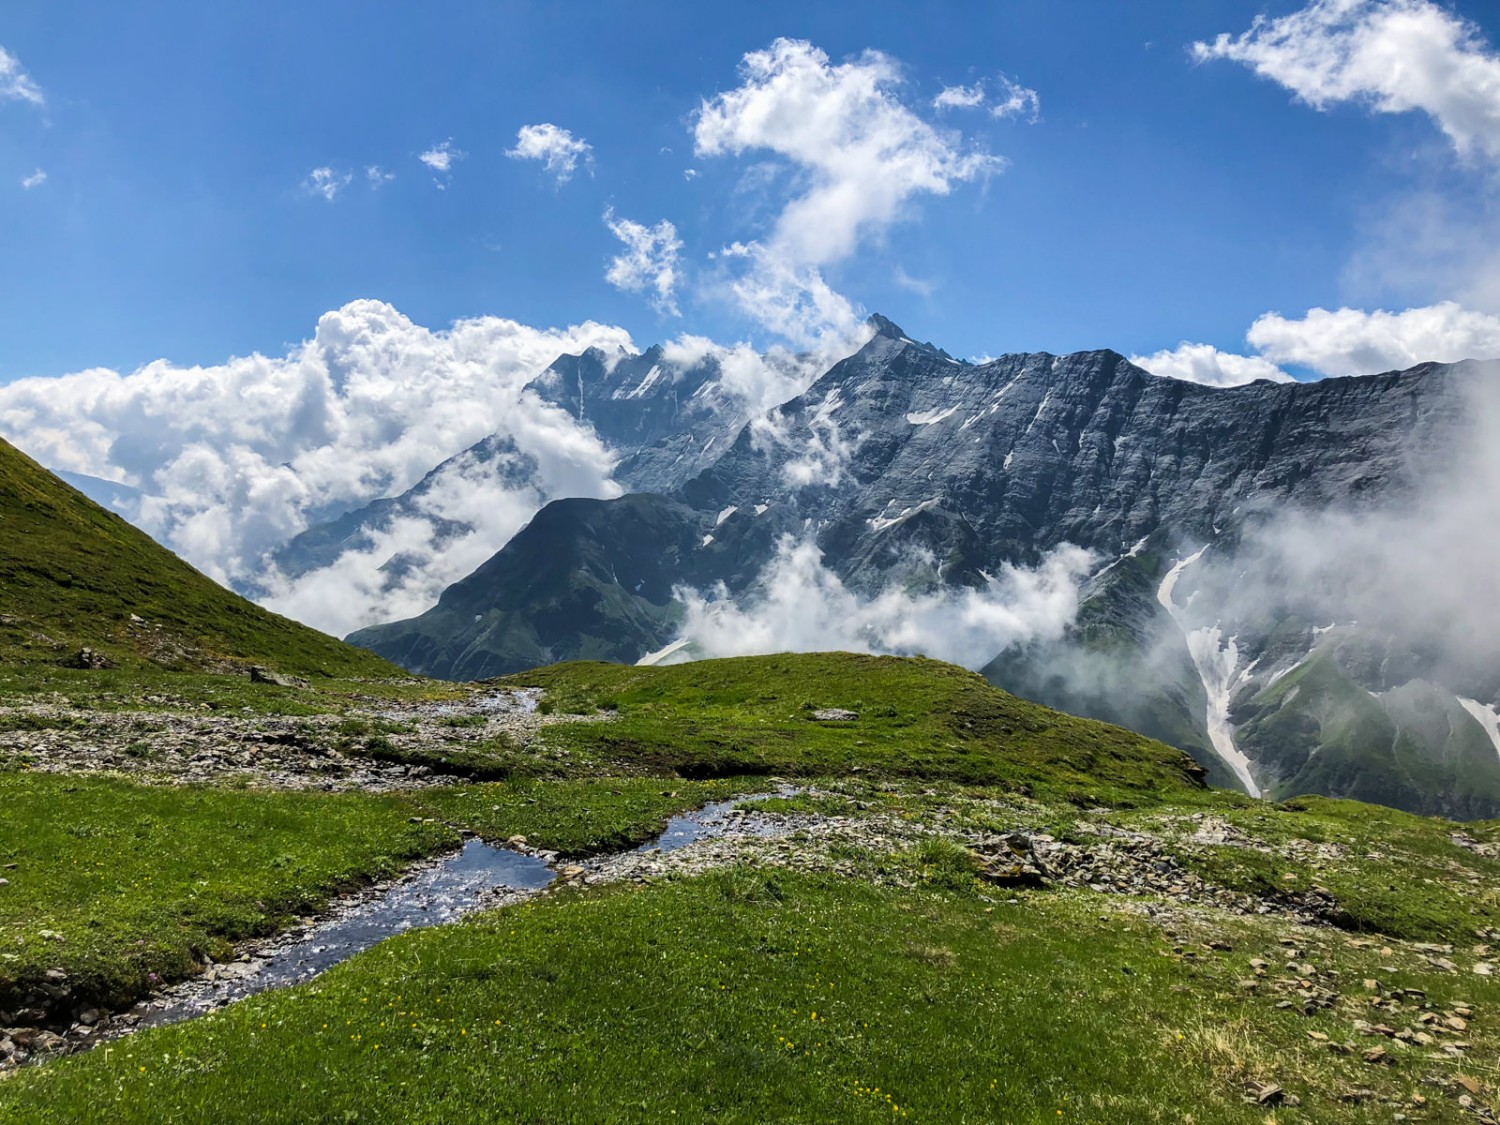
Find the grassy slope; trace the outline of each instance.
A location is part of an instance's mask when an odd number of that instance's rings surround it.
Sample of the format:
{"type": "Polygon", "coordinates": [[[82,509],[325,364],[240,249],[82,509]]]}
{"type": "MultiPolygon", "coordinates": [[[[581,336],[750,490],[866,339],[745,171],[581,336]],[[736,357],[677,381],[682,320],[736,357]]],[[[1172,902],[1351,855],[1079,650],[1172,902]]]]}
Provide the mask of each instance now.
{"type": "Polygon", "coordinates": [[[1455,703],[1450,692],[1413,682],[1376,700],[1340,667],[1336,649],[1329,645],[1265,690],[1245,707],[1235,738],[1258,759],[1281,767],[1287,778],[1277,787],[1276,796],[1330,792],[1430,813],[1448,809],[1463,817],[1489,815],[1500,803],[1500,770],[1496,769],[1494,752],[1483,732],[1455,703]]]}
{"type": "Polygon", "coordinates": [[[1199,770],[1184,753],[1119,728],[1069,716],[1011,696],[961,668],[928,659],[821,653],[713,660],[659,668],[586,663],[559,665],[509,677],[507,684],[545,688],[552,707],[586,714],[602,709],[615,714],[611,722],[569,724],[548,729],[548,740],[609,767],[654,768],[702,777],[744,774],[839,775],[854,771],[1000,785],[1087,803],[1151,801],[1199,792],[1199,770]],[[860,714],[854,723],[824,723],[811,718],[813,710],[842,707],[860,714]]]}
{"type": "MultiPolygon", "coordinates": [[[[1421,1083],[1423,1071],[1448,1079],[1461,1067],[1453,1059],[1371,1067],[1359,1053],[1335,1054],[1309,1033],[1345,1042],[1364,1000],[1310,1017],[1276,1008],[1277,994],[1241,987],[1251,956],[1286,958],[1280,927],[1259,918],[1169,935],[1157,923],[1083,895],[1033,895],[991,906],[955,872],[938,872],[913,891],[837,879],[735,869],[653,888],[576,893],[393,939],[302,988],[258,997],[212,1016],[23,1074],[0,1086],[0,1107],[8,1121],[648,1121],[1239,1122],[1390,1121],[1393,1106],[1418,1094],[1430,1105],[1422,1120],[1464,1120],[1453,1093],[1421,1083]],[[1281,1083],[1304,1107],[1269,1111],[1242,1103],[1249,1080],[1281,1083]],[[1234,946],[1231,952],[1209,952],[1209,938],[1234,946]]],[[[1416,981],[1381,969],[1383,954],[1336,939],[1295,953],[1354,981],[1379,974],[1389,985],[1416,981]]],[[[1420,979],[1439,1005],[1461,1000],[1488,1011],[1500,998],[1493,981],[1420,979]]],[[[1481,1048],[1495,1042],[1488,1020],[1466,1033],[1481,1048]]]]}
{"type": "Polygon", "coordinates": [[[8,444],[0,440],[0,663],[15,665],[56,664],[86,646],[103,652],[122,665],[146,666],[151,659],[171,667],[210,668],[227,662],[267,664],[286,672],[308,674],[392,676],[402,674],[380,658],[260,608],[214,583],[119,517],[101,508],[8,444]],[[131,629],[130,614],[146,620],[148,627],[131,629]]]}

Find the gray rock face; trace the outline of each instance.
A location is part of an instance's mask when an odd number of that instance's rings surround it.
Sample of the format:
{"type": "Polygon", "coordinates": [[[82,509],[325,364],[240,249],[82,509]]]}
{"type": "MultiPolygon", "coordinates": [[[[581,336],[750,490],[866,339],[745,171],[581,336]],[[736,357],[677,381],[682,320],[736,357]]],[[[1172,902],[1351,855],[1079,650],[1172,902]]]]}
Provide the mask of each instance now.
{"type": "MultiPolygon", "coordinates": [[[[1401,638],[1385,637],[1372,657],[1368,637],[1327,633],[1304,606],[1277,597],[1218,625],[1214,615],[1231,601],[1238,539],[1285,509],[1373,512],[1401,501],[1463,425],[1466,386],[1498,378],[1495,366],[1465,363],[1308,384],[1259,383],[1224,390],[1155,377],[1111,351],[1010,355],[982,365],[965,364],[877,319],[875,338],[785,405],[743,426],[717,457],[701,447],[692,464],[712,462],[667,495],[556,504],[423,617],[361,631],[350,639],[423,673],[466,677],[499,674],[540,662],[592,655],[633,661],[674,639],[679,616],[673,589],[722,587],[734,597],[748,593],[784,537],[815,542],[826,566],[855,590],[983,585],[1004,564],[1030,565],[1064,543],[1086,547],[1099,560],[1074,634],[1049,650],[1002,654],[986,671],[997,683],[1043,702],[1128,725],[1193,752],[1218,782],[1278,795],[1309,791],[1353,794],[1408,807],[1473,815],[1500,810],[1500,756],[1448,686],[1437,703],[1414,690],[1391,695],[1363,717],[1367,736],[1349,741],[1344,723],[1347,709],[1426,675],[1442,681],[1437,662],[1418,653],[1395,675],[1401,638]],[[1214,548],[1198,567],[1177,573],[1175,596],[1163,584],[1178,562],[1208,543],[1214,548]],[[1412,748],[1367,769],[1378,739],[1412,748]],[[1312,658],[1335,639],[1344,645],[1323,672],[1312,658]],[[1286,684],[1309,681],[1289,702],[1286,684]]],[[[658,435],[685,416],[642,406],[602,424],[649,437],[657,470],[681,435],[658,435]]],[[[584,409],[605,378],[579,356],[576,401],[584,409]]],[[[632,368],[618,386],[638,388],[644,376],[632,368]]]]}
{"type": "Polygon", "coordinates": [[[597,349],[558,358],[532,385],[541,396],[593,427],[604,442],[622,456],[614,475],[619,482],[634,492],[669,492],[712,464],[748,419],[742,405],[723,390],[720,363],[712,355],[687,368],[670,362],[659,345],[637,356],[613,357],[597,349]]]}

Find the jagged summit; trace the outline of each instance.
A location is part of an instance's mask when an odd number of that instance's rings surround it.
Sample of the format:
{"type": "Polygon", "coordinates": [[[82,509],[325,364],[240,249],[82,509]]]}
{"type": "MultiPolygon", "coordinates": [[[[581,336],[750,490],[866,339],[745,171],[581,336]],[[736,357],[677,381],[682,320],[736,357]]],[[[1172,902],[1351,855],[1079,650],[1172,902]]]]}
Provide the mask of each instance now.
{"type": "Polygon", "coordinates": [[[921,342],[911,338],[898,324],[879,313],[874,313],[866,318],[866,323],[876,331],[871,343],[883,340],[908,345],[932,354],[951,363],[968,365],[963,361],[957,360],[944,350],[929,342],[921,342]]]}

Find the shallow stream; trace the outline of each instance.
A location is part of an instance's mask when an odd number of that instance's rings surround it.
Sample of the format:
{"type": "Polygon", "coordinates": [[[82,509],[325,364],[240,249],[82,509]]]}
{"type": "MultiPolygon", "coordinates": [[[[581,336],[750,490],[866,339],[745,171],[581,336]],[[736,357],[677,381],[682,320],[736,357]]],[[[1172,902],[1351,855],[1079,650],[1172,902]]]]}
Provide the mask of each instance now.
{"type": "MultiPolygon", "coordinates": [[[[202,976],[171,986],[139,1005],[108,1034],[193,1018],[262,991],[302,983],[381,941],[406,930],[451,922],[477,911],[515,903],[539,893],[558,877],[549,859],[470,838],[457,852],[440,858],[395,882],[344,901],[327,917],[274,940],[232,962],[210,966],[202,976]]],[[[784,820],[734,808],[742,802],[792,794],[794,789],[718,802],[670,818],[662,832],[635,851],[674,851],[701,840],[730,836],[770,837],[789,830],[784,820]]],[[[607,856],[589,862],[584,869],[597,871],[612,858],[607,856]]]]}

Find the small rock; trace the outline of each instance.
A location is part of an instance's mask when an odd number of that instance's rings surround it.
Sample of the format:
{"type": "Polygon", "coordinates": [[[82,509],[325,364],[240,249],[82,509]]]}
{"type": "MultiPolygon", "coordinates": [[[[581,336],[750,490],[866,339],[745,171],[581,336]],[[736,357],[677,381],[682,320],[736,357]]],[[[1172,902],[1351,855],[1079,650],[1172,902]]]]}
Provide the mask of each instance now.
{"type": "Polygon", "coordinates": [[[507,839],[506,843],[508,847],[519,849],[527,846],[527,836],[517,834],[512,836],[507,839]]]}
{"type": "Polygon", "coordinates": [[[1481,1083],[1474,1077],[1461,1073],[1457,1073],[1454,1077],[1454,1081],[1469,1093],[1476,1095],[1481,1094],[1481,1083]]]}
{"type": "Polygon", "coordinates": [[[811,717],[816,720],[830,722],[854,722],[859,718],[858,713],[850,710],[835,708],[813,710],[811,717]]]}
{"type": "Polygon", "coordinates": [[[1376,1065],[1394,1065],[1395,1060],[1384,1047],[1375,1047],[1363,1052],[1362,1056],[1364,1063],[1376,1065]]]}

